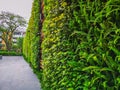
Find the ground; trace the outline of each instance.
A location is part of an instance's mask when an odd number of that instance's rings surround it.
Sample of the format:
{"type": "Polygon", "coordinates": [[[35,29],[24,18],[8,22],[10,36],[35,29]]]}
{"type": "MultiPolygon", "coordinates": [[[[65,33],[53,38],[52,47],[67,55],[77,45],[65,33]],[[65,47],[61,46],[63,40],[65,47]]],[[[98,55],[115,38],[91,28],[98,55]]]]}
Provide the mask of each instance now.
{"type": "Polygon", "coordinates": [[[32,70],[23,58],[22,56],[3,56],[1,60],[0,58],[0,90],[41,90],[40,87],[41,89],[39,81],[36,76],[33,72],[32,70]]]}

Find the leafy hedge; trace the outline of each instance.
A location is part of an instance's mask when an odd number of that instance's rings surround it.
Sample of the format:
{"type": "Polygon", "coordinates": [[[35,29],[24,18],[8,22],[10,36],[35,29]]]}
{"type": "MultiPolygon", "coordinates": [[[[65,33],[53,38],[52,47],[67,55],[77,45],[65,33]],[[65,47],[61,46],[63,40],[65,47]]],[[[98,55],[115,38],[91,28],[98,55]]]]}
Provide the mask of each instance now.
{"type": "Polygon", "coordinates": [[[39,63],[40,59],[39,61],[40,49],[40,34],[39,32],[40,28],[39,24],[40,26],[40,13],[39,15],[40,9],[40,0],[34,0],[33,3],[31,14],[31,16],[29,20],[28,27],[27,29],[25,38],[23,42],[23,54],[27,60],[31,65],[33,68],[38,69],[41,67],[39,65],[40,61],[39,63]]]}
{"type": "Polygon", "coordinates": [[[120,1],[118,0],[59,0],[53,1],[55,0],[44,0],[45,4],[44,9],[45,19],[43,27],[44,35],[44,39],[42,45],[43,70],[43,84],[44,82],[43,90],[119,90],[120,88],[120,64],[119,66],[120,60],[120,23],[119,25],[120,17],[120,1]]]}
{"type": "Polygon", "coordinates": [[[72,42],[69,38],[72,31],[73,30],[69,28],[70,14],[70,7],[66,1],[64,0],[55,1],[51,0],[47,1],[47,0],[45,2],[45,20],[43,26],[44,35],[44,39],[42,45],[42,49],[43,67],[44,67],[43,72],[43,82],[44,84],[43,89],[46,90],[70,90],[74,89],[77,85],[76,85],[78,81],[76,80],[77,75],[79,78],[79,74],[74,71],[73,72],[73,67],[75,67],[70,65],[76,63],[75,61],[76,55],[75,57],[74,51],[72,48],[72,42]]]}
{"type": "Polygon", "coordinates": [[[22,54],[23,53],[19,53],[15,51],[8,51],[0,50],[0,55],[7,56],[21,56],[22,54]]]}

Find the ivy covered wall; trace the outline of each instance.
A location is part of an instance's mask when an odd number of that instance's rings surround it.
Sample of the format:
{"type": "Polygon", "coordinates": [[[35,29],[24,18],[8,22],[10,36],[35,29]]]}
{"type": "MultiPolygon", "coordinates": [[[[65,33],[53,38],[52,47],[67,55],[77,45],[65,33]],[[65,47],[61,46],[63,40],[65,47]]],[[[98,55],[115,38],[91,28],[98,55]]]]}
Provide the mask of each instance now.
{"type": "Polygon", "coordinates": [[[120,65],[119,67],[120,59],[120,23],[119,25],[120,17],[120,0],[44,0],[44,8],[42,12],[37,11],[40,6],[39,0],[34,0],[32,12],[32,15],[30,19],[29,24],[23,46],[24,55],[25,55],[30,63],[36,68],[38,67],[41,59],[42,61],[42,78],[41,83],[42,81],[43,90],[120,90],[120,65]],[[41,24],[39,15],[44,13],[45,19],[42,26],[41,24]],[[29,29],[31,38],[29,40],[29,29]],[[36,34],[40,31],[40,35],[36,34]],[[44,38],[42,36],[43,34],[44,38]]]}

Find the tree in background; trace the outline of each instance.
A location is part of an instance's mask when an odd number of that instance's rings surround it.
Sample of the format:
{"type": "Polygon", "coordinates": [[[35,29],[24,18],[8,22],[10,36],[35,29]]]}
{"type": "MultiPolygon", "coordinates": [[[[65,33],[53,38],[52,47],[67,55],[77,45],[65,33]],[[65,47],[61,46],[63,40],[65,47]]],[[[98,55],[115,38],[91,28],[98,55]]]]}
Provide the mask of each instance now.
{"type": "Polygon", "coordinates": [[[12,37],[14,32],[21,29],[21,28],[26,26],[26,22],[24,18],[18,15],[12,14],[14,13],[6,12],[2,11],[0,15],[0,31],[2,32],[2,36],[1,37],[5,44],[7,50],[11,50],[12,46],[12,37]]]}
{"type": "Polygon", "coordinates": [[[17,37],[17,43],[12,45],[12,50],[17,52],[18,53],[22,53],[22,47],[21,47],[23,44],[23,37],[19,37],[18,39],[17,37]]]}
{"type": "Polygon", "coordinates": [[[23,37],[19,37],[17,40],[17,42],[18,52],[22,52],[23,39],[23,37]]]}

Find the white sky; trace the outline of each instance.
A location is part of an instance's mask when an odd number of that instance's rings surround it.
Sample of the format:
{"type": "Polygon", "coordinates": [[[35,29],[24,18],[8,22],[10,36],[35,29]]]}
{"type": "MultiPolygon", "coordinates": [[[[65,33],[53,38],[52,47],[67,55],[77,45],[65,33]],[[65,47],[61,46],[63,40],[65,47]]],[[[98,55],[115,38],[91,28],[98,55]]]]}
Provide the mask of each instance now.
{"type": "Polygon", "coordinates": [[[0,12],[3,11],[7,11],[11,12],[15,14],[17,14],[23,17],[27,20],[29,20],[31,13],[32,4],[33,0],[0,0],[0,12]]]}

